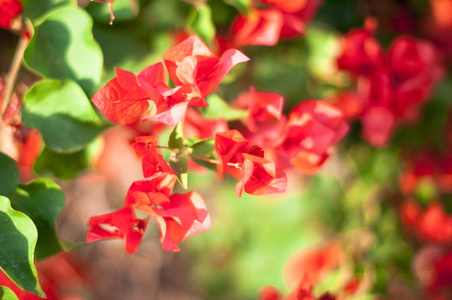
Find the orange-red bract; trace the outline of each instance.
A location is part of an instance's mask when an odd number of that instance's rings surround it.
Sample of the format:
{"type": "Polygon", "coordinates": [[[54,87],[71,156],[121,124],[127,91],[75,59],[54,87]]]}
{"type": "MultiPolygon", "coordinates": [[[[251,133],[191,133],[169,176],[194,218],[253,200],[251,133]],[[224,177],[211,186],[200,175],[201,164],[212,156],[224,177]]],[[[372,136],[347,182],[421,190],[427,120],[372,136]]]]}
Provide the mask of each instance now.
{"type": "Polygon", "coordinates": [[[146,227],[147,221],[137,218],[134,212],[130,206],[126,206],[112,213],[91,217],[88,224],[91,227],[87,234],[87,242],[93,242],[99,240],[114,238],[119,238],[125,240],[125,250],[129,253],[136,253],[146,227]],[[106,226],[114,227],[112,228],[107,228],[106,226]]]}
{"type": "Polygon", "coordinates": [[[164,72],[162,63],[157,63],[145,69],[136,76],[135,74],[118,68],[115,69],[117,76],[111,80],[93,96],[92,101],[101,112],[111,121],[117,124],[127,124],[132,123],[140,118],[149,108],[148,98],[154,101],[159,101],[160,97],[155,87],[160,82],[164,81],[164,72]]]}
{"type": "Polygon", "coordinates": [[[204,202],[200,195],[194,191],[184,194],[174,194],[169,196],[176,179],[175,175],[162,173],[156,173],[150,179],[135,182],[130,189],[126,199],[126,204],[133,205],[137,209],[143,211],[156,220],[160,228],[160,239],[163,249],[167,251],[179,251],[178,243],[195,234],[208,230],[210,227],[210,217],[204,202]]]}
{"type": "Polygon", "coordinates": [[[260,195],[278,193],[284,193],[287,186],[287,176],[283,171],[275,166],[274,162],[268,160],[260,156],[244,153],[243,154],[243,173],[242,177],[235,187],[235,190],[238,197],[241,197],[243,188],[247,194],[260,195]]]}
{"type": "Polygon", "coordinates": [[[277,150],[282,159],[288,159],[293,168],[302,173],[309,174],[316,172],[323,164],[329,156],[328,151],[329,147],[336,143],[345,136],[348,130],[348,126],[344,120],[341,112],[330,104],[321,101],[309,100],[297,105],[290,113],[283,136],[278,144],[277,150]]]}
{"type": "Polygon", "coordinates": [[[177,86],[188,86],[190,90],[186,93],[191,105],[198,106],[208,106],[204,98],[212,92],[235,65],[248,61],[250,59],[239,51],[235,49],[226,50],[221,57],[217,57],[197,36],[191,36],[183,42],[168,50],[163,55],[164,61],[171,79],[177,86]]]}

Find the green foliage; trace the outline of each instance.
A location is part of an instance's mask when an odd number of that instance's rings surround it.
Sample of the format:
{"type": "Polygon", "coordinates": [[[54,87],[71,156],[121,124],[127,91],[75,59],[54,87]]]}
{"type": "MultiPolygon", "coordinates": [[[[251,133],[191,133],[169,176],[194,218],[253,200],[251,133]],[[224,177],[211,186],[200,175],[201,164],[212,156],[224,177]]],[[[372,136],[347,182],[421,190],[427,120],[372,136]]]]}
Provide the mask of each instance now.
{"type": "Polygon", "coordinates": [[[5,196],[9,196],[17,187],[19,183],[19,173],[17,165],[15,161],[11,158],[5,154],[0,152],[0,195],[5,196]]]}
{"type": "Polygon", "coordinates": [[[92,19],[83,9],[74,7],[67,7],[60,9],[54,10],[44,18],[42,22],[35,28],[35,32],[24,54],[24,60],[29,67],[46,78],[59,79],[71,79],[79,83],[87,94],[93,95],[96,90],[101,78],[103,58],[101,49],[92,36],[92,19]]]}
{"type": "Polygon", "coordinates": [[[77,7],[77,0],[38,0],[40,1],[32,0],[22,0],[24,8],[24,15],[34,21],[38,20],[41,17],[45,15],[54,9],[60,8],[66,6],[77,7]]]}
{"type": "Polygon", "coordinates": [[[0,286],[0,299],[7,300],[18,300],[17,296],[16,296],[12,290],[4,286],[0,286]]]}
{"type": "Polygon", "coordinates": [[[90,161],[95,150],[98,145],[99,144],[95,141],[86,148],[72,153],[60,153],[53,151],[46,146],[36,160],[33,169],[38,175],[65,180],[69,180],[74,178],[89,167],[90,161]]]}
{"type": "Polygon", "coordinates": [[[93,140],[99,134],[102,129],[101,122],[92,107],[89,100],[78,84],[70,80],[46,80],[36,84],[25,94],[22,110],[22,121],[26,126],[38,129],[42,135],[47,147],[57,152],[72,152],[80,150],[93,140]]]}
{"type": "Polygon", "coordinates": [[[38,239],[35,254],[35,259],[42,259],[61,251],[62,249],[56,234],[55,227],[56,218],[57,218],[64,206],[65,202],[64,194],[58,185],[47,179],[38,179],[27,185],[21,185],[10,198],[13,208],[22,212],[29,216],[35,224],[38,231],[38,239]]]}
{"type": "Polygon", "coordinates": [[[191,16],[190,16],[188,25],[198,37],[200,37],[207,45],[212,46],[212,43],[214,40],[216,32],[215,27],[212,21],[212,13],[209,5],[205,4],[195,8],[191,16]]]}
{"type": "Polygon", "coordinates": [[[37,273],[33,264],[34,252],[37,239],[37,230],[31,219],[26,215],[21,212],[16,211],[12,209],[8,198],[0,196],[0,268],[22,289],[43,297],[45,296],[38,282],[37,273]]]}

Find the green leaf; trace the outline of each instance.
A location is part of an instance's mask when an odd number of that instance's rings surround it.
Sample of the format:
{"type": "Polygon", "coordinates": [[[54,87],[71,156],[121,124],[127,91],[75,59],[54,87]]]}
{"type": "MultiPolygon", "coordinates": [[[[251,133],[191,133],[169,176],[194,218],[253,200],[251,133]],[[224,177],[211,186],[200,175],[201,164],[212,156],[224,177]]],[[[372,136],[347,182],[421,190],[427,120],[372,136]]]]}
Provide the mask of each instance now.
{"type": "Polygon", "coordinates": [[[180,121],[174,128],[169,137],[168,142],[168,147],[173,150],[178,150],[180,151],[184,149],[184,139],[182,127],[182,123],[180,121]]]}
{"type": "Polygon", "coordinates": [[[188,177],[188,169],[189,169],[188,165],[188,161],[186,157],[182,156],[177,159],[177,161],[171,160],[169,161],[171,167],[176,173],[177,179],[184,189],[187,189],[188,177]]]}
{"type": "Polygon", "coordinates": [[[45,177],[55,178],[63,180],[69,180],[74,178],[81,172],[89,168],[91,159],[98,146],[98,139],[97,139],[87,147],[79,151],[72,153],[59,153],[53,151],[46,146],[34,163],[34,171],[39,175],[45,177]]]}
{"type": "Polygon", "coordinates": [[[11,194],[15,190],[19,183],[19,173],[17,165],[15,161],[11,158],[5,154],[0,152],[0,195],[7,196],[11,194]]]}
{"type": "Polygon", "coordinates": [[[21,212],[16,211],[11,208],[9,199],[0,195],[0,267],[17,286],[24,290],[40,296],[46,297],[39,284],[36,270],[33,264],[35,247],[37,239],[37,231],[35,226],[30,218],[21,212]]]}
{"type": "Polygon", "coordinates": [[[196,35],[200,37],[205,43],[211,46],[216,34],[216,30],[212,20],[212,15],[210,7],[206,4],[195,8],[190,18],[189,17],[188,27],[192,29],[196,35]]]}
{"type": "MultiPolygon", "coordinates": [[[[113,4],[113,9],[115,18],[113,24],[117,22],[126,21],[134,19],[138,15],[139,9],[139,5],[138,1],[134,0],[116,0],[113,4]]],[[[110,11],[108,5],[92,2],[85,8],[92,16],[95,21],[98,22],[109,24],[111,16],[110,11]]]]}
{"type": "Polygon", "coordinates": [[[35,28],[35,33],[32,38],[29,45],[24,54],[24,61],[31,68],[46,78],[61,79],[72,79],[78,82],[85,92],[90,95],[94,94],[101,78],[103,59],[101,48],[94,39],[92,35],[92,19],[82,8],[68,7],[56,10],[51,13],[44,18],[41,24],[35,28]]]}
{"type": "MultiPolygon", "coordinates": [[[[191,153],[197,156],[198,156],[209,159],[217,159],[216,154],[214,147],[214,140],[213,138],[211,139],[203,140],[199,142],[195,143],[190,147],[191,151],[191,153]]],[[[190,158],[196,162],[196,163],[209,168],[215,168],[215,166],[211,163],[198,159],[192,157],[190,158]]]]}
{"type": "Polygon", "coordinates": [[[38,0],[40,1],[32,0],[22,0],[23,5],[24,9],[24,15],[34,21],[54,9],[59,8],[64,6],[68,6],[77,7],[77,0],[38,0]]]}
{"type": "Polygon", "coordinates": [[[227,103],[218,96],[214,94],[210,94],[206,99],[209,105],[209,106],[204,109],[203,116],[207,118],[216,119],[221,117],[226,118],[227,121],[231,121],[240,119],[246,117],[248,113],[246,110],[242,110],[229,107],[227,103]]]}
{"type": "Polygon", "coordinates": [[[61,152],[73,152],[81,149],[89,143],[99,134],[102,129],[100,120],[91,105],[89,100],[78,84],[70,80],[46,80],[36,84],[25,94],[22,110],[22,121],[26,126],[38,129],[41,133],[46,144],[50,148],[54,151],[61,152]]]}
{"type": "Polygon", "coordinates": [[[0,286],[0,299],[7,300],[18,300],[17,296],[16,296],[12,290],[7,287],[3,286],[0,286]]]}
{"type": "Polygon", "coordinates": [[[235,7],[237,10],[243,14],[249,14],[250,12],[250,7],[249,9],[251,2],[250,0],[222,0],[226,3],[230,5],[235,7]]]}
{"type": "Polygon", "coordinates": [[[65,197],[60,187],[55,183],[47,179],[38,179],[27,185],[21,185],[10,198],[13,208],[24,213],[33,220],[38,231],[38,239],[35,254],[35,259],[42,259],[54,254],[62,250],[62,248],[56,235],[55,226],[56,219],[65,205],[65,197]]]}

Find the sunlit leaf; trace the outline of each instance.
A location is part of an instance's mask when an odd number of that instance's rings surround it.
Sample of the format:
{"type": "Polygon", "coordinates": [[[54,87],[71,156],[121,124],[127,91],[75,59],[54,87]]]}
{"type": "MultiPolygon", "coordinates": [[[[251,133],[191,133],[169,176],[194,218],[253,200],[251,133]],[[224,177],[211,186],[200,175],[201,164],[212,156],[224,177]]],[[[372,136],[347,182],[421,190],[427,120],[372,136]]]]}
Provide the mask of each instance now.
{"type": "Polygon", "coordinates": [[[17,296],[16,296],[12,290],[7,287],[3,286],[0,286],[0,299],[7,300],[18,300],[17,296]]]}
{"type": "Polygon", "coordinates": [[[42,135],[46,146],[57,152],[73,152],[81,149],[89,143],[99,134],[102,129],[100,120],[93,109],[88,98],[78,84],[70,80],[46,80],[36,84],[25,94],[22,110],[22,120],[25,125],[29,127],[38,129],[42,135]]]}
{"type": "Polygon", "coordinates": [[[24,59],[27,65],[35,71],[47,78],[60,79],[72,79],[78,82],[87,94],[93,95],[101,79],[103,57],[101,49],[92,36],[92,19],[82,8],[68,7],[61,9],[55,10],[44,18],[42,22],[35,28],[35,32],[24,54],[24,59]]]}
{"type": "Polygon", "coordinates": [[[0,267],[13,281],[17,285],[22,289],[43,297],[46,297],[39,284],[36,270],[33,264],[35,247],[37,240],[37,231],[35,226],[31,219],[21,212],[16,211],[12,209],[8,198],[0,196],[0,267]]]}

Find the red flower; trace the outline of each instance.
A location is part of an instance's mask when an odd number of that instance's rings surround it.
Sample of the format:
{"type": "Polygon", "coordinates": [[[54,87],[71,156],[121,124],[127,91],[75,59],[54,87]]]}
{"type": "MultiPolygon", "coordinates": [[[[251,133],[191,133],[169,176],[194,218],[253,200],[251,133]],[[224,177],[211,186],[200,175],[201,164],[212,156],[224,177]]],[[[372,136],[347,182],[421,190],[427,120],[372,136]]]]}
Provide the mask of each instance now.
{"type": "Polygon", "coordinates": [[[185,92],[190,104],[196,106],[208,106],[204,98],[212,92],[235,65],[248,61],[250,59],[236,49],[229,49],[219,58],[196,36],[192,36],[183,42],[168,50],[163,55],[164,61],[171,79],[176,86],[187,86],[190,90],[185,92]]]}
{"type": "Polygon", "coordinates": [[[257,144],[263,147],[273,147],[274,145],[280,138],[283,133],[286,118],[282,113],[284,99],[281,95],[273,93],[263,92],[259,92],[254,89],[254,87],[250,87],[249,91],[240,94],[233,103],[233,106],[242,109],[248,109],[248,114],[245,125],[250,132],[243,132],[251,144],[257,144]]]}
{"type": "Polygon", "coordinates": [[[158,103],[161,98],[156,88],[157,83],[164,81],[164,72],[162,63],[158,63],[148,67],[138,74],[138,76],[130,72],[115,67],[117,76],[111,80],[93,96],[92,101],[101,112],[111,121],[117,124],[127,124],[132,123],[140,118],[149,108],[148,98],[158,103]]]}
{"type": "Polygon", "coordinates": [[[222,80],[235,65],[250,60],[236,49],[228,49],[219,59],[197,36],[192,36],[183,42],[167,51],[163,55],[168,72],[173,82],[178,86],[170,89],[164,82],[164,72],[162,63],[157,63],[145,69],[137,76],[130,72],[115,68],[117,76],[109,82],[93,96],[92,101],[109,120],[118,124],[126,124],[133,123],[141,117],[141,123],[152,118],[168,125],[173,126],[183,119],[188,105],[198,106],[208,106],[204,98],[213,91],[222,80]],[[148,100],[152,100],[155,105],[149,110],[148,100]]]}
{"type": "Polygon", "coordinates": [[[157,139],[153,136],[139,136],[135,138],[135,142],[133,143],[133,147],[137,153],[141,155],[145,155],[151,151],[154,147],[157,141],[157,139]]]}
{"type": "Polygon", "coordinates": [[[302,287],[306,289],[318,283],[327,276],[330,272],[338,267],[344,258],[344,253],[338,242],[331,242],[321,246],[311,247],[303,249],[292,256],[286,264],[285,271],[285,278],[288,286],[292,288],[297,287],[302,287]]]}
{"type": "Polygon", "coordinates": [[[361,115],[364,109],[365,103],[362,97],[359,96],[356,92],[350,91],[343,91],[330,100],[330,103],[341,111],[343,115],[345,120],[349,121],[354,119],[361,115]]]}
{"type": "Polygon", "coordinates": [[[404,225],[408,227],[412,228],[415,226],[418,219],[421,213],[421,209],[422,209],[419,203],[415,200],[408,200],[403,203],[400,210],[401,220],[404,225]]]}
{"type": "Polygon", "coordinates": [[[8,29],[11,25],[12,21],[16,18],[16,16],[20,14],[22,9],[22,4],[20,1],[16,0],[0,0],[0,27],[3,28],[8,29]]]}
{"type": "Polygon", "coordinates": [[[164,159],[162,155],[157,152],[155,148],[156,138],[151,136],[142,136],[136,138],[136,143],[133,144],[133,146],[136,151],[144,156],[142,159],[142,168],[144,177],[149,177],[155,174],[160,172],[172,174],[176,174],[164,159]]]}
{"type": "Polygon", "coordinates": [[[424,288],[425,298],[428,299],[449,299],[450,294],[452,291],[452,253],[449,249],[436,246],[429,246],[421,249],[416,255],[413,262],[413,267],[414,271],[424,288]]]}
{"type": "Polygon", "coordinates": [[[243,173],[242,177],[235,187],[235,190],[238,197],[241,197],[243,188],[247,194],[260,195],[278,193],[284,193],[287,186],[287,176],[281,169],[277,168],[273,162],[263,158],[263,150],[260,155],[256,155],[245,153],[243,153],[243,173]]]}
{"type": "Polygon", "coordinates": [[[204,202],[200,195],[194,191],[184,194],[175,194],[168,196],[176,179],[174,175],[159,173],[146,180],[135,182],[130,189],[126,199],[126,203],[135,206],[136,208],[145,212],[156,220],[161,230],[160,241],[164,250],[169,251],[179,251],[178,243],[195,234],[208,230],[210,227],[210,217],[204,202]]]}
{"type": "Polygon", "coordinates": [[[396,119],[392,112],[387,108],[383,106],[375,106],[368,109],[361,119],[362,127],[362,132],[361,134],[364,140],[377,147],[382,147],[386,145],[389,141],[391,137],[394,130],[395,126],[396,119]]]}
{"type": "Polygon", "coordinates": [[[351,32],[342,39],[342,52],[337,61],[338,68],[342,70],[347,70],[357,75],[367,75],[381,68],[384,62],[384,55],[379,43],[374,39],[372,35],[377,24],[371,19],[367,19],[365,28],[352,30],[351,32]]]}
{"type": "Polygon", "coordinates": [[[310,0],[304,1],[305,3],[303,7],[301,3],[295,4],[301,0],[292,1],[277,0],[272,2],[283,11],[283,25],[280,36],[282,38],[291,38],[298,37],[304,34],[306,29],[307,24],[309,23],[316,13],[323,1],[321,0],[310,0]],[[300,8],[299,11],[295,9],[300,8]],[[293,1],[294,3],[288,4],[293,1]]]}
{"type": "Polygon", "coordinates": [[[214,149],[217,154],[220,161],[219,169],[220,173],[223,173],[229,162],[234,163],[241,162],[241,157],[240,155],[248,150],[247,148],[248,142],[241,134],[238,130],[230,130],[225,132],[218,132],[215,134],[214,149]]]}
{"type": "Polygon", "coordinates": [[[293,13],[299,11],[309,5],[309,2],[313,2],[314,1],[306,0],[294,0],[290,1],[284,0],[262,0],[263,3],[266,3],[271,5],[282,11],[289,13],[293,13]]]}
{"type": "Polygon", "coordinates": [[[394,40],[388,52],[388,60],[387,67],[391,77],[391,81],[394,91],[394,113],[402,119],[411,121],[416,119],[419,113],[420,105],[428,99],[434,84],[443,76],[443,70],[439,60],[438,54],[433,46],[429,43],[405,37],[394,40]]]}
{"type": "Polygon", "coordinates": [[[129,253],[136,253],[146,227],[147,220],[138,219],[130,206],[126,206],[115,212],[103,215],[91,217],[88,224],[91,228],[87,234],[87,241],[92,242],[103,239],[118,238],[125,240],[125,250],[129,253]],[[115,228],[113,229],[107,228],[103,226],[110,226],[115,228]]]}
{"type": "Polygon", "coordinates": [[[240,47],[248,45],[256,45],[273,46],[277,44],[283,24],[283,14],[278,9],[252,9],[251,14],[246,16],[240,15],[234,22],[232,26],[232,44],[236,47],[240,47]]]}
{"type": "Polygon", "coordinates": [[[432,242],[443,243],[452,243],[452,216],[446,213],[444,209],[440,203],[431,203],[427,208],[418,218],[416,225],[416,229],[419,235],[424,238],[432,242]]]}
{"type": "Polygon", "coordinates": [[[291,112],[285,130],[284,135],[278,144],[277,151],[283,157],[289,159],[290,163],[294,168],[302,173],[309,174],[316,172],[323,164],[329,156],[327,152],[330,146],[342,139],[348,130],[348,125],[346,124],[340,111],[331,105],[320,101],[308,100],[297,105],[291,112]]]}
{"type": "Polygon", "coordinates": [[[176,181],[176,177],[174,174],[166,173],[156,173],[151,176],[145,179],[133,182],[128,191],[125,201],[125,205],[135,205],[137,209],[143,210],[147,210],[148,205],[160,206],[164,203],[169,201],[168,199],[171,193],[173,188],[176,181]]]}

